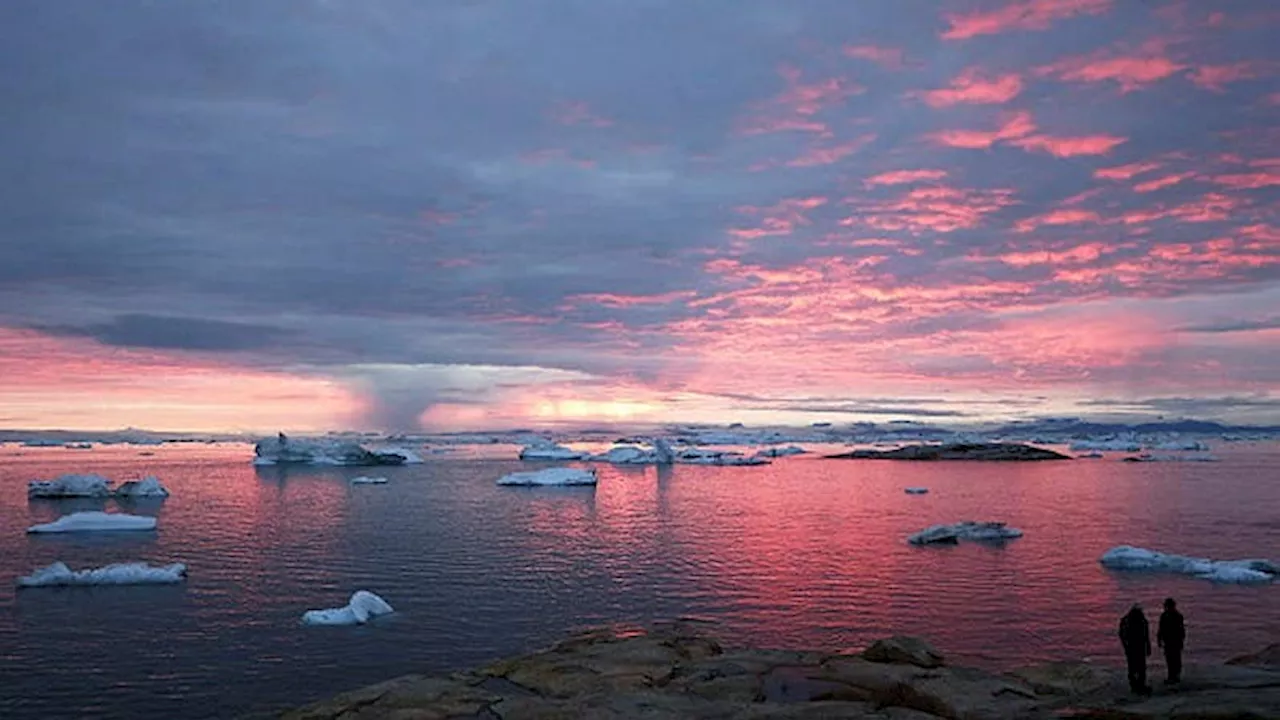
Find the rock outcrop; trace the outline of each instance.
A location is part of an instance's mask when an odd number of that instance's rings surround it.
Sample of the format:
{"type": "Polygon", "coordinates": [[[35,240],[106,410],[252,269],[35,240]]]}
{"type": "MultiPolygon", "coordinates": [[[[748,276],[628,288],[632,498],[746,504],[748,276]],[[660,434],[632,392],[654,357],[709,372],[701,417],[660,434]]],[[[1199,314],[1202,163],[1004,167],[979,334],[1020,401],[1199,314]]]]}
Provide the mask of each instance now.
{"type": "Polygon", "coordinates": [[[1122,671],[1083,663],[1052,663],[1001,674],[944,664],[943,657],[922,639],[900,636],[876,642],[861,654],[834,654],[803,651],[726,649],[699,624],[673,623],[647,630],[599,630],[575,636],[547,650],[501,661],[477,670],[436,677],[409,675],[341,695],[282,715],[289,720],[368,720],[400,718],[480,718],[510,720],[544,720],[575,718],[744,719],[861,718],[885,720],[983,720],[1072,718],[1280,718],[1280,668],[1263,662],[1274,658],[1264,654],[1255,666],[1190,666],[1184,673],[1184,683],[1172,690],[1160,686],[1151,698],[1129,696],[1122,671]]]}
{"type": "Polygon", "coordinates": [[[1019,443],[949,443],[936,445],[928,444],[909,445],[889,450],[860,449],[845,453],[827,456],[832,459],[875,459],[929,461],[958,460],[981,461],[1024,461],[1071,460],[1070,456],[1047,449],[1019,443]]]}

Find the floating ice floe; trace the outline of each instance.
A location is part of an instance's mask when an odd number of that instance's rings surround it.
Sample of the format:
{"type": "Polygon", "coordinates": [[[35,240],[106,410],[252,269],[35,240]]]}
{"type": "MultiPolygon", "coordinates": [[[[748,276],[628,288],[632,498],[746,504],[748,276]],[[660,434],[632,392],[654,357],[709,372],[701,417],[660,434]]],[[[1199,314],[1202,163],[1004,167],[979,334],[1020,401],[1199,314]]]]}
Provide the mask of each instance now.
{"type": "Polygon", "coordinates": [[[1117,546],[1105,552],[1100,559],[1102,566],[1115,570],[1152,571],[1184,574],[1222,583],[1264,583],[1274,581],[1280,574],[1280,565],[1265,559],[1227,560],[1223,561],[1177,555],[1130,546],[1117,546]]]}
{"type": "Polygon", "coordinates": [[[573,460],[579,460],[587,458],[590,453],[574,450],[544,439],[539,439],[524,447],[519,454],[520,460],[552,460],[556,461],[573,460]]]}
{"type": "Polygon", "coordinates": [[[1090,452],[1075,456],[1079,459],[1099,459],[1103,458],[1103,453],[1094,451],[1096,452],[1090,452]]]}
{"type": "Polygon", "coordinates": [[[929,492],[928,488],[922,487],[908,487],[904,489],[904,493],[911,495],[919,495],[926,494],[929,492]]]}
{"type": "Polygon", "coordinates": [[[708,456],[703,456],[692,458],[681,458],[676,461],[682,464],[688,464],[722,466],[754,466],[770,464],[770,460],[765,457],[756,455],[748,456],[737,453],[726,452],[708,456]]]}
{"type": "Polygon", "coordinates": [[[137,481],[128,481],[122,484],[113,494],[118,498],[124,498],[135,499],[139,498],[158,499],[168,497],[170,493],[155,476],[149,476],[137,481]]]}
{"type": "Polygon", "coordinates": [[[68,474],[49,481],[32,481],[28,483],[28,497],[46,499],[77,498],[104,498],[111,495],[110,480],[102,476],[90,474],[68,474]]]}
{"type": "Polygon", "coordinates": [[[56,562],[17,579],[17,586],[22,588],[87,585],[173,584],[182,582],[186,578],[187,570],[185,564],[178,563],[162,566],[152,566],[142,562],[111,564],[103,567],[74,571],[62,562],[56,562]]]}
{"type": "Polygon", "coordinates": [[[803,448],[796,445],[789,445],[791,446],[771,447],[760,450],[755,455],[768,458],[776,458],[802,454],[809,452],[803,448]]]}
{"type": "Polygon", "coordinates": [[[354,593],[346,606],[339,608],[306,611],[302,617],[302,623],[308,625],[350,625],[363,624],[375,617],[393,613],[393,608],[380,597],[372,592],[362,590],[354,593]]]}
{"type": "Polygon", "coordinates": [[[401,465],[409,461],[408,452],[398,448],[384,451],[369,450],[357,443],[346,440],[316,439],[301,440],[289,438],[282,433],[278,437],[261,440],[255,447],[254,465],[264,466],[297,464],[303,465],[354,466],[401,465]]]}
{"type": "Polygon", "coordinates": [[[384,484],[388,483],[388,479],[384,477],[357,476],[350,479],[350,484],[384,484]]]}
{"type": "Polygon", "coordinates": [[[157,520],[153,517],[94,511],[87,511],[69,514],[49,523],[35,525],[28,528],[27,533],[55,533],[101,531],[140,531],[155,530],[157,520]]]}
{"type": "Polygon", "coordinates": [[[1071,442],[1069,449],[1073,451],[1093,451],[1136,452],[1142,449],[1142,444],[1136,440],[1128,439],[1103,439],[1101,440],[1079,440],[1071,442]]]}
{"type": "Polygon", "coordinates": [[[585,459],[594,462],[600,462],[623,465],[632,465],[655,464],[657,460],[656,454],[633,445],[619,445],[611,448],[604,453],[590,456],[585,459]]]}
{"type": "Polygon", "coordinates": [[[518,472],[505,475],[497,480],[497,485],[510,486],[589,486],[597,484],[597,478],[595,470],[575,468],[565,468],[561,467],[532,471],[518,472]]]}
{"type": "Polygon", "coordinates": [[[908,537],[908,542],[915,545],[942,544],[955,544],[961,541],[997,542],[1022,537],[1023,531],[1008,527],[1002,522],[981,522],[966,521],[949,525],[934,525],[908,537]]]}

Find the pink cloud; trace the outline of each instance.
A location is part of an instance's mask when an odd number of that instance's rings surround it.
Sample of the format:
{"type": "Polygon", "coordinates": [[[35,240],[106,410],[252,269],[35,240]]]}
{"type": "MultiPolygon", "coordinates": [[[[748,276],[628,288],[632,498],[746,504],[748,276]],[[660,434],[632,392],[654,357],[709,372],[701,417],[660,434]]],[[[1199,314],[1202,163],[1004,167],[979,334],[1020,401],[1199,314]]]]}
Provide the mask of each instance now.
{"type": "Polygon", "coordinates": [[[1096,169],[1093,174],[1096,179],[1119,180],[1128,180],[1138,175],[1143,174],[1162,167],[1161,163],[1151,162],[1140,162],[1125,165],[1096,169]]]}
{"type": "Polygon", "coordinates": [[[1258,189],[1280,185],[1280,172],[1259,172],[1255,173],[1241,173],[1217,175],[1211,178],[1213,182],[1236,190],[1253,189],[1258,189]]]}
{"type": "Polygon", "coordinates": [[[1000,128],[991,132],[964,130],[945,130],[928,136],[936,143],[951,147],[971,149],[984,149],[989,148],[999,141],[1013,140],[1033,133],[1036,128],[1029,112],[1021,111],[1006,116],[1000,128]]]}
{"type": "Polygon", "coordinates": [[[1100,135],[1073,137],[1057,137],[1042,135],[1036,135],[1010,140],[1011,145],[1030,151],[1042,151],[1060,158],[1065,158],[1086,155],[1105,155],[1117,146],[1127,141],[1127,138],[1100,134],[1100,135]]]}
{"type": "Polygon", "coordinates": [[[1083,15],[1098,15],[1107,12],[1111,6],[1111,0],[1017,0],[1000,8],[990,11],[946,15],[950,27],[940,35],[943,39],[957,40],[1017,30],[1045,30],[1055,21],[1083,15]]]}
{"type": "Polygon", "coordinates": [[[1157,178],[1141,183],[1134,185],[1134,191],[1141,193],[1153,192],[1160,189],[1176,185],[1184,181],[1195,177],[1195,173],[1187,172],[1178,174],[1169,175],[1157,178]]]}
{"type": "Polygon", "coordinates": [[[834,164],[854,153],[876,139],[876,134],[868,134],[855,139],[849,142],[832,146],[811,148],[803,155],[788,162],[787,165],[793,167],[803,167],[834,164]]]}
{"type": "Polygon", "coordinates": [[[1022,233],[1030,232],[1040,227],[1047,226],[1056,226],[1086,223],[1101,223],[1101,218],[1097,213],[1092,211],[1075,209],[1062,209],[1049,212],[1043,215],[1020,220],[1014,227],[1015,231],[1022,233]]]}
{"type": "Polygon", "coordinates": [[[927,232],[946,233],[979,226],[988,215],[1015,203],[1013,191],[1008,189],[981,190],[940,186],[915,188],[894,199],[882,201],[869,201],[859,198],[850,198],[845,201],[854,206],[858,212],[840,222],[847,227],[862,225],[884,231],[906,231],[918,234],[927,232]]]}
{"type": "Polygon", "coordinates": [[[889,69],[902,69],[905,65],[905,52],[900,48],[896,48],[872,45],[858,45],[854,46],[847,46],[842,50],[847,57],[871,61],[889,69]]]}
{"type": "Polygon", "coordinates": [[[798,115],[811,116],[831,105],[840,103],[849,98],[865,92],[865,88],[844,78],[829,78],[808,84],[801,82],[801,69],[784,65],[778,72],[786,79],[788,87],[773,102],[788,108],[798,115]]]}
{"type": "Polygon", "coordinates": [[[612,308],[627,308],[646,305],[661,305],[689,299],[697,296],[695,291],[673,291],[666,293],[651,295],[631,295],[608,293],[585,294],[571,296],[566,300],[571,304],[582,303],[595,304],[612,308]]]}
{"type": "Polygon", "coordinates": [[[731,228],[725,232],[740,240],[752,240],[770,236],[788,235],[798,226],[811,224],[806,213],[827,203],[829,199],[819,196],[798,198],[786,198],[771,206],[741,206],[735,209],[740,214],[760,218],[758,226],[749,228],[731,228]]]}
{"type": "Polygon", "coordinates": [[[1095,261],[1112,250],[1102,243],[1088,243],[1063,250],[1050,250],[1004,253],[993,258],[1010,266],[1021,267],[1036,265],[1050,265],[1081,264],[1095,261]]]}
{"type": "Polygon", "coordinates": [[[1225,85],[1238,81],[1266,76],[1272,68],[1266,64],[1259,62],[1238,62],[1238,63],[1215,65],[1205,65],[1195,68],[1189,75],[1190,80],[1196,85],[1204,89],[1216,92],[1225,92],[1225,85]]]}
{"type": "Polygon", "coordinates": [[[944,170],[928,169],[920,169],[918,170],[903,170],[886,172],[867,178],[863,182],[867,187],[909,184],[923,181],[940,180],[946,177],[948,173],[944,170]]]}
{"type": "Polygon", "coordinates": [[[1131,92],[1169,77],[1187,67],[1163,55],[1163,43],[1156,42],[1147,44],[1144,54],[1136,56],[1109,56],[1102,54],[1070,58],[1048,65],[1036,68],[1036,75],[1055,77],[1065,81],[1092,83],[1110,81],[1117,83],[1122,92],[1131,92]]]}
{"type": "Polygon", "coordinates": [[[992,77],[985,76],[975,68],[969,68],[953,79],[950,87],[917,93],[926,103],[935,108],[952,106],[958,104],[1003,104],[1017,97],[1023,89],[1021,77],[1015,72],[992,77]]]}

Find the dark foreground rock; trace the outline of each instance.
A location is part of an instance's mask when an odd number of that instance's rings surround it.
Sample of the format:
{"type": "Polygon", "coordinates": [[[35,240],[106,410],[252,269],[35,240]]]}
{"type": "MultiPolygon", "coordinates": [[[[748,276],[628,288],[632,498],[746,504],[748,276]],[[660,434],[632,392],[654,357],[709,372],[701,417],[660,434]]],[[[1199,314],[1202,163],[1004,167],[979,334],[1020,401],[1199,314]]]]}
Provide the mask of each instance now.
{"type": "Polygon", "coordinates": [[[1152,698],[1137,698],[1128,694],[1123,671],[1084,663],[1055,663],[1024,668],[1005,674],[945,665],[943,656],[919,638],[897,637],[877,642],[860,655],[798,651],[725,649],[699,625],[674,623],[644,632],[601,630],[573,637],[545,651],[501,661],[481,669],[439,677],[409,675],[351,692],[282,715],[289,720],[440,720],[458,718],[521,720],[620,719],[624,718],[790,720],[826,718],[861,718],[887,720],[983,720],[1071,718],[1142,720],[1160,718],[1243,720],[1280,718],[1280,668],[1273,665],[1187,667],[1181,687],[1157,687],[1152,698]]]}
{"type": "Polygon", "coordinates": [[[911,445],[884,451],[864,449],[828,456],[833,459],[876,459],[930,461],[970,460],[975,461],[1024,461],[1069,460],[1074,458],[1054,451],[1020,443],[952,443],[937,445],[911,445]]]}

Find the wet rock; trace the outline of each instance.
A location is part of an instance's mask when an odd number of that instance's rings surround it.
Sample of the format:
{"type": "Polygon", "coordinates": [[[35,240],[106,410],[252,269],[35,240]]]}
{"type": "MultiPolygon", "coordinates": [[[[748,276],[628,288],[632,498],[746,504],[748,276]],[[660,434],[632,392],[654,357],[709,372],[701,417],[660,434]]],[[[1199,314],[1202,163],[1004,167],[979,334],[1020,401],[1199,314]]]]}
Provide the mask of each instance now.
{"type": "Polygon", "coordinates": [[[944,665],[944,657],[925,641],[919,638],[908,636],[894,636],[890,638],[876,641],[862,653],[863,657],[872,662],[900,664],[909,664],[924,668],[935,668],[944,665]]]}
{"type": "Polygon", "coordinates": [[[1259,652],[1237,657],[1227,661],[1227,665],[1266,666],[1270,666],[1280,668],[1280,643],[1275,643],[1268,646],[1259,652]]]}
{"type": "Polygon", "coordinates": [[[1108,688],[1127,688],[1125,674],[1118,670],[1081,662],[1053,662],[1012,670],[1009,675],[1030,687],[1037,693],[1043,695],[1062,695],[1066,696],[1090,694],[1108,688]]]}

